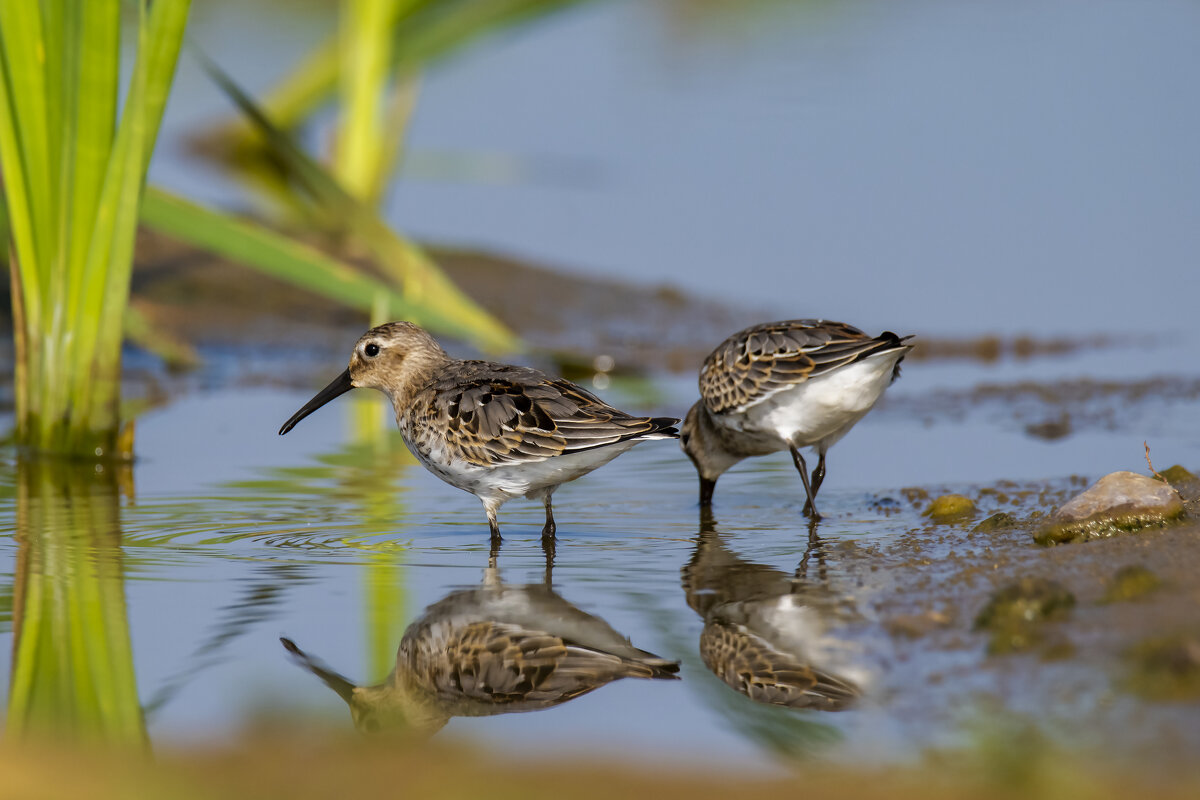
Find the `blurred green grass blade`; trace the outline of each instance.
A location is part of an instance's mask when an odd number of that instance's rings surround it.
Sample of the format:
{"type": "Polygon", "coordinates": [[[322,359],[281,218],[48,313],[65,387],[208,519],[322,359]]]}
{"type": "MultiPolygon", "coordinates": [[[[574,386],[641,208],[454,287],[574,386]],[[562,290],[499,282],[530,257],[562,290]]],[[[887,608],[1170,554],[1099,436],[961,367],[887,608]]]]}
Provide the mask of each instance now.
{"type": "Polygon", "coordinates": [[[52,177],[46,101],[47,83],[44,65],[44,39],[40,3],[2,2],[0,6],[0,50],[3,58],[5,106],[1,121],[0,143],[5,181],[14,233],[21,284],[25,299],[24,312],[31,322],[40,326],[40,319],[48,305],[48,282],[37,268],[53,254],[54,231],[52,224],[57,182],[52,177]]]}
{"type": "Polygon", "coordinates": [[[391,38],[390,25],[402,0],[342,0],[339,37],[341,111],[332,164],[333,173],[347,192],[371,206],[377,206],[381,187],[379,171],[385,156],[383,105],[387,94],[391,38]]]}
{"type": "Polygon", "coordinates": [[[201,365],[201,359],[194,347],[158,325],[135,305],[131,304],[124,313],[123,336],[125,340],[153,354],[163,360],[169,369],[178,370],[190,369],[201,365]]]}
{"type": "MultiPolygon", "coordinates": [[[[191,0],[156,0],[148,11],[143,0],[139,5],[138,50],[126,106],[119,125],[101,195],[86,268],[85,289],[88,302],[81,306],[79,322],[85,330],[98,331],[85,363],[94,363],[100,375],[118,375],[124,310],[127,305],[141,191],[161,116],[173,78],[191,0]]],[[[104,419],[117,417],[118,388],[98,380],[83,387],[91,419],[104,419]]]]}
{"type": "MultiPolygon", "coordinates": [[[[70,207],[66,220],[67,274],[74,276],[83,274],[115,135],[120,54],[120,8],[117,4],[87,3],[76,17],[71,45],[67,50],[77,53],[68,75],[69,114],[63,159],[70,162],[70,207]]],[[[66,288],[65,319],[75,321],[83,297],[82,282],[74,279],[66,288]]],[[[73,354],[68,352],[67,357],[75,362],[73,354]]]]}
{"type": "MultiPolygon", "coordinates": [[[[588,1],[584,0],[425,0],[408,4],[409,8],[393,24],[390,67],[401,73],[415,73],[480,38],[588,1]]],[[[336,34],[324,42],[290,72],[284,80],[267,93],[262,105],[284,130],[296,127],[333,96],[338,85],[341,62],[336,34]]]]}
{"type": "Polygon", "coordinates": [[[255,123],[277,157],[285,163],[310,198],[338,228],[350,232],[373,252],[380,267],[396,278],[412,311],[410,320],[433,327],[440,332],[468,338],[481,349],[492,352],[509,352],[522,348],[519,339],[505,326],[461,292],[420,249],[390,229],[373,210],[347,193],[325,169],[295,144],[291,137],[272,123],[258,105],[212,61],[197,51],[202,66],[249,119],[255,123]]]}
{"type": "Polygon", "coordinates": [[[353,308],[369,312],[378,298],[385,298],[390,316],[408,317],[414,313],[403,297],[386,284],[308,246],[256,224],[238,220],[153,187],[147,187],[142,207],[142,222],[161,232],[251,267],[263,273],[288,282],[353,308]]]}
{"type": "Polygon", "coordinates": [[[16,403],[19,443],[36,450],[107,456],[118,441],[121,323],[127,301],[140,194],[147,165],[171,83],[191,0],[136,0],[138,45],[127,97],[119,102],[122,0],[32,0],[28,2],[0,2],[0,159],[16,258],[13,274],[16,403]]]}
{"type": "Polygon", "coordinates": [[[394,32],[396,61],[397,66],[418,67],[444,57],[479,38],[574,6],[587,0],[448,0],[433,0],[422,4],[421,11],[399,21],[394,32]]]}
{"type": "MultiPolygon", "coordinates": [[[[320,44],[278,84],[272,90],[262,105],[281,128],[291,130],[298,126],[329,98],[336,86],[341,57],[338,36],[334,34],[320,44]]],[[[256,135],[253,128],[248,126],[232,135],[236,138],[256,135]]]]}
{"type": "Polygon", "coordinates": [[[174,77],[187,23],[191,0],[154,0],[151,6],[149,21],[144,40],[145,50],[139,49],[139,59],[144,55],[146,59],[147,78],[145,88],[143,112],[147,128],[141,171],[143,179],[156,143],[159,129],[174,77]]]}

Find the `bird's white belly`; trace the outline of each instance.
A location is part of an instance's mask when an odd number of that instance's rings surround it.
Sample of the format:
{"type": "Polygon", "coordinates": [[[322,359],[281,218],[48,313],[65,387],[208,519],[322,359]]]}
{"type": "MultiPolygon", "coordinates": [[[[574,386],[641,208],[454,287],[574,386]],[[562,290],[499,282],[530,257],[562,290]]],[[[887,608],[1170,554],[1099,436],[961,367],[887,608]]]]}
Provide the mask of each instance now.
{"type": "Polygon", "coordinates": [[[792,388],[780,392],[745,410],[739,420],[731,420],[744,434],[778,438],[780,449],[791,443],[801,447],[812,445],[827,448],[839,439],[873,407],[891,381],[894,365],[903,353],[896,351],[875,356],[806,381],[792,388]]]}
{"type": "Polygon", "coordinates": [[[483,499],[503,501],[517,497],[539,497],[561,484],[575,479],[609,462],[639,442],[626,441],[586,451],[549,457],[539,461],[530,461],[494,466],[481,466],[450,458],[445,448],[434,446],[424,455],[415,448],[410,448],[425,467],[443,480],[483,499]]]}

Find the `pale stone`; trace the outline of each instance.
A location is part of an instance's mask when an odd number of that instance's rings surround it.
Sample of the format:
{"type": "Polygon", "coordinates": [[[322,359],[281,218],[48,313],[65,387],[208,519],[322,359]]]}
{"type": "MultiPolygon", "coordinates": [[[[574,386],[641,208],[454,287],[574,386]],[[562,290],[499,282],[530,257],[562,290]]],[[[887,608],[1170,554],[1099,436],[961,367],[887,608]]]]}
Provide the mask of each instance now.
{"type": "Polygon", "coordinates": [[[1041,544],[1054,544],[1084,539],[1099,538],[1152,526],[1161,526],[1182,516],[1184,512],[1184,505],[1178,494],[1167,484],[1133,472],[1122,471],[1108,474],[1057,510],[1035,534],[1035,540],[1041,544]]]}

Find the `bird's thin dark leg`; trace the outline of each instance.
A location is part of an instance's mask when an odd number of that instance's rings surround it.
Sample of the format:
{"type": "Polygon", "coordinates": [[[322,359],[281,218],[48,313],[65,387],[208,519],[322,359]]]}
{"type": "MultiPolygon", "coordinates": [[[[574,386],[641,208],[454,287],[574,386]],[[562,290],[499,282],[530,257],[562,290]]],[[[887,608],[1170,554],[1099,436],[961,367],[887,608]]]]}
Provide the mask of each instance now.
{"type": "Polygon", "coordinates": [[[485,508],[489,524],[491,539],[493,546],[498,546],[502,539],[499,528],[496,509],[490,506],[485,506],[485,508]]]}
{"type": "Polygon", "coordinates": [[[555,557],[556,544],[553,538],[547,539],[543,537],[542,546],[545,559],[544,584],[549,589],[552,585],[552,573],[555,557]]]}
{"type": "Polygon", "coordinates": [[[701,476],[700,479],[700,493],[699,497],[701,506],[711,506],[712,498],[715,487],[716,481],[707,479],[701,476]]]}
{"type": "Polygon", "coordinates": [[[796,447],[792,444],[789,448],[796,467],[799,472],[806,492],[807,500],[803,513],[815,520],[819,520],[820,516],[816,509],[814,499],[815,494],[811,486],[806,463],[796,447]]]}
{"type": "Polygon", "coordinates": [[[546,520],[542,532],[543,542],[548,541],[553,541],[556,533],[556,525],[553,517],[552,506],[551,493],[548,492],[544,499],[546,515],[546,520]]]}
{"type": "MultiPolygon", "coordinates": [[[[817,465],[812,474],[811,480],[812,494],[813,499],[817,494],[826,474],[825,465],[825,459],[826,455],[824,451],[820,451],[817,465]]],[[[807,502],[802,513],[808,515],[811,511],[813,507],[811,501],[807,502]]]]}

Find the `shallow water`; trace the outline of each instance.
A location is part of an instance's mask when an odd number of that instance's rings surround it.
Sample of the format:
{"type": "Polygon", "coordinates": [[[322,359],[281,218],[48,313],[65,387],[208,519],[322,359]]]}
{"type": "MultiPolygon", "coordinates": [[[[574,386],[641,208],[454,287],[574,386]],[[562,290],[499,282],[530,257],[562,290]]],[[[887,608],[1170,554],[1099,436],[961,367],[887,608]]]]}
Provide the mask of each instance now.
{"type": "MultiPolygon", "coordinates": [[[[902,487],[967,491],[994,508],[1047,511],[1091,477],[1118,468],[1138,468],[1146,420],[1174,436],[1161,443],[1165,458],[1191,465],[1200,460],[1194,401],[1151,400],[1124,410],[1132,425],[1089,429],[1052,442],[1034,437],[1011,421],[1006,404],[927,419],[911,409],[934,405],[955,370],[913,365],[879,408],[832,450],[815,546],[800,513],[802,491],[788,457],[748,460],[720,480],[712,521],[699,516],[693,468],[673,442],[649,442],[555,494],[559,533],[551,586],[564,601],[602,620],[643,650],[681,662],[680,681],[623,679],[547,711],[451,719],[441,737],[466,737],[516,755],[557,751],[613,755],[623,761],[695,763],[752,770],[807,756],[874,762],[906,760],[930,748],[968,744],[996,709],[1049,731],[1086,724],[1085,745],[1163,756],[1200,736],[1188,705],[1149,706],[1112,693],[1112,663],[1016,656],[1009,662],[984,659],[985,635],[970,631],[970,619],[988,596],[961,561],[995,549],[1010,575],[1046,569],[1046,556],[1022,535],[983,544],[963,526],[931,529],[902,487]],[[705,621],[697,610],[715,603],[753,620],[782,619],[820,667],[860,688],[863,696],[847,711],[795,710],[754,703],[719,680],[699,656],[705,621]],[[910,640],[891,631],[893,616],[949,614],[933,635],[910,640]],[[1012,478],[1010,507],[984,498],[975,486],[1012,478]],[[707,575],[685,586],[681,570],[707,575]]],[[[356,393],[311,416],[286,437],[276,436],[277,425],[308,398],[307,393],[259,389],[226,389],[189,395],[140,421],[132,498],[91,498],[115,520],[119,548],[89,527],[93,558],[120,558],[136,688],[155,744],[219,739],[264,714],[351,721],[343,700],[290,660],[280,636],[358,684],[378,683],[391,671],[402,632],[428,607],[456,591],[482,585],[490,566],[486,523],[479,503],[412,464],[375,393],[356,393]]],[[[504,506],[497,578],[507,585],[543,583],[540,503],[515,501],[504,506]]],[[[22,516],[12,490],[18,481],[10,453],[4,463],[0,509],[0,577],[10,597],[36,524],[70,526],[50,512],[22,516]]],[[[664,407],[646,411],[681,411],[690,399],[691,381],[663,375],[657,382],[664,407]]],[[[79,496],[50,494],[41,503],[78,509],[79,496]]],[[[636,402],[617,385],[604,394],[622,406],[636,402]]],[[[0,646],[13,639],[10,611],[0,646]]],[[[1055,359],[1058,373],[1069,372],[1073,360],[1055,359]]]]}
{"type": "MultiPolygon", "coordinates": [[[[600,274],[671,283],[781,316],[839,316],[871,330],[1070,333],[1111,338],[1108,345],[1051,358],[912,362],[885,401],[831,452],[816,544],[800,515],[801,487],[786,455],[749,461],[721,479],[711,522],[699,517],[695,473],[673,442],[649,442],[556,494],[555,593],[648,651],[681,662],[680,681],[622,679],[547,711],[452,719],[444,732],[519,755],[560,751],[755,770],[808,755],[876,764],[977,740],[982,723],[1028,725],[1075,746],[1180,764],[1200,742],[1194,703],[1142,703],[1119,690],[1120,654],[1134,631],[1197,605],[1191,596],[1114,620],[1095,600],[1110,571],[1132,559],[1189,561],[1195,530],[1073,549],[1033,549],[1024,531],[982,540],[963,525],[932,529],[902,489],[962,490],[998,509],[978,488],[1016,480],[1009,507],[1023,514],[1048,510],[1084,481],[1116,469],[1142,470],[1143,440],[1159,465],[1200,465],[1194,325],[1197,195],[1194,104],[1188,104],[1199,52],[1193,3],[1017,6],[1013,3],[806,3],[732,36],[678,31],[661,3],[600,3],[491,42],[428,76],[413,134],[414,157],[391,217],[417,236],[497,248],[600,274]],[[700,659],[706,623],[695,609],[716,604],[755,620],[789,618],[822,663],[864,692],[855,708],[834,713],[763,706],[730,689],[700,659]],[[1068,635],[1076,656],[987,658],[970,621],[997,582],[1042,571],[1068,579],[1081,601],[1068,635]],[[446,181],[445,149],[489,155],[465,180],[446,181]],[[935,624],[912,638],[893,632],[898,615],[935,624]],[[1071,553],[1091,565],[1072,572],[1071,553]]],[[[21,480],[11,450],[0,455],[0,646],[13,649],[17,583],[42,576],[66,599],[74,574],[119,562],[119,575],[97,580],[128,633],[136,693],[155,745],[218,740],[264,714],[353,724],[343,701],[284,652],[279,636],[361,684],[384,680],[406,627],[442,599],[488,578],[487,528],[479,503],[413,465],[375,396],[332,404],[282,439],[275,431],[312,393],[252,387],[236,354],[216,354],[190,392],[140,419],[131,480],[48,480],[36,502],[17,501],[21,480]]],[[[272,14],[214,2],[195,9],[193,35],[255,88],[329,26],[324,4],[305,5],[281,28],[272,14]]],[[[225,106],[185,62],[153,178],[203,199],[243,204],[241,192],[183,156],[182,137],[225,106]]],[[[499,579],[508,585],[542,583],[541,506],[516,501],[503,508],[499,579]]],[[[695,396],[695,374],[652,376],[658,408],[618,383],[601,393],[628,409],[681,415],[695,396]]],[[[340,365],[309,364],[304,379],[317,389],[340,365]]],[[[0,663],[0,681],[13,678],[15,659],[0,663]]]]}

